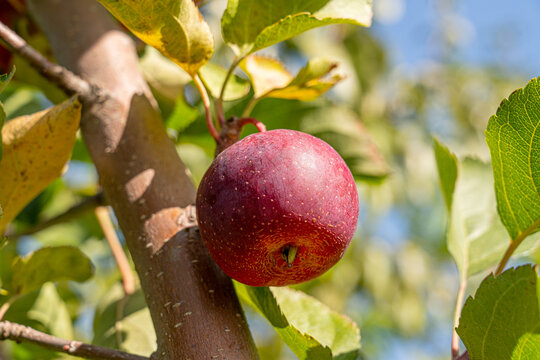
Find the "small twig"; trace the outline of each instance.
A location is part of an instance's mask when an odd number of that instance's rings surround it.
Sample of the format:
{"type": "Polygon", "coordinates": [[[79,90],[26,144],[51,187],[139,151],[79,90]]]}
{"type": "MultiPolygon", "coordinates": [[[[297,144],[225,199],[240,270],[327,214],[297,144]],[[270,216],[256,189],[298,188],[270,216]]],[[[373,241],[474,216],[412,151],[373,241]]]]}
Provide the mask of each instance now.
{"type": "Polygon", "coordinates": [[[459,337],[457,333],[456,329],[458,325],[460,316],[464,297],[467,286],[467,281],[466,277],[462,277],[464,278],[460,280],[460,283],[457,295],[454,316],[453,326],[453,330],[451,344],[451,349],[452,359],[455,360],[459,359],[459,337]]]}
{"type": "Polygon", "coordinates": [[[199,76],[195,75],[193,78],[195,85],[200,93],[202,102],[205,109],[206,121],[207,126],[210,133],[215,140],[217,144],[220,144],[220,137],[217,131],[214,126],[210,108],[210,101],[206,90],[199,76]]]}
{"type": "Polygon", "coordinates": [[[62,213],[50,219],[36,225],[35,226],[20,233],[6,235],[10,238],[17,238],[24,236],[31,235],[45,229],[55,225],[73,220],[96,208],[97,207],[105,204],[105,200],[102,193],[98,193],[97,195],[89,197],[62,213]]]}
{"type": "Polygon", "coordinates": [[[9,309],[11,305],[16,299],[17,297],[15,296],[11,298],[0,307],[0,322],[9,309]]]}
{"type": "Polygon", "coordinates": [[[123,288],[125,295],[131,295],[135,290],[135,280],[129,262],[117,235],[110,217],[109,208],[104,206],[100,206],[95,209],[95,214],[106,239],[111,249],[111,251],[119,269],[122,279],[123,288]]]}
{"type": "Polygon", "coordinates": [[[150,360],[146,357],[140,356],[116,350],[94,345],[87,344],[77,341],[71,341],[60,338],[41,332],[29,327],[19,324],[4,321],[0,323],[0,340],[12,340],[18,342],[29,342],[51,350],[62,352],[74,356],[90,359],[117,360],[150,360]]]}
{"type": "Polygon", "coordinates": [[[469,356],[468,351],[466,351],[456,360],[469,360],[469,356]]]}
{"type": "Polygon", "coordinates": [[[65,68],[59,65],[52,63],[36,50],[29,45],[26,41],[0,21],[0,39],[3,40],[0,44],[7,44],[7,48],[25,58],[39,73],[62,89],[66,94],[71,95],[79,94],[83,99],[90,100],[95,98],[94,92],[97,91],[89,83],[65,68]]]}
{"type": "Polygon", "coordinates": [[[121,245],[110,217],[110,213],[108,208],[104,206],[100,206],[95,209],[95,214],[98,221],[112,252],[114,258],[117,264],[122,280],[122,284],[124,293],[124,297],[117,304],[115,325],[116,333],[116,339],[118,344],[122,344],[122,332],[119,325],[123,318],[125,306],[130,295],[134,293],[135,289],[135,282],[133,274],[126,255],[121,245]]]}

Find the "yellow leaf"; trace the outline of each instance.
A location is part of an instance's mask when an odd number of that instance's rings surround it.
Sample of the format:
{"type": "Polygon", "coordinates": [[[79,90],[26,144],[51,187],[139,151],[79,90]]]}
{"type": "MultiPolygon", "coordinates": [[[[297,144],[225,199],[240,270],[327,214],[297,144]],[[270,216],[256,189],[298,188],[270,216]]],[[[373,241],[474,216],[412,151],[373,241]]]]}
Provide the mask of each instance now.
{"type": "Polygon", "coordinates": [[[240,63],[240,67],[247,73],[251,80],[256,98],[260,98],[272,90],[286,87],[293,79],[292,75],[286,70],[282,63],[278,60],[262,56],[251,55],[247,57],[240,63]]]}
{"type": "Polygon", "coordinates": [[[315,99],[324,93],[342,79],[342,75],[326,76],[338,65],[334,62],[324,58],[315,58],[309,61],[298,73],[294,78],[284,67],[281,62],[277,60],[260,56],[251,55],[245,58],[240,64],[241,68],[247,73],[251,80],[256,98],[272,98],[293,99],[305,101],[310,101],[315,99]]]}
{"type": "Polygon", "coordinates": [[[97,0],[130,30],[144,42],[160,51],[164,55],[184,69],[187,73],[193,76],[197,73],[198,69],[210,59],[213,53],[214,45],[213,37],[209,27],[192,0],[164,0],[160,1],[148,0],[97,0]]]}
{"type": "Polygon", "coordinates": [[[79,125],[81,109],[81,104],[76,98],[72,98],[52,108],[31,115],[18,117],[8,122],[2,129],[4,155],[0,164],[0,203],[5,214],[0,219],[0,235],[4,232],[6,226],[25,206],[54,180],[61,175],[66,163],[70,158],[79,125]]]}

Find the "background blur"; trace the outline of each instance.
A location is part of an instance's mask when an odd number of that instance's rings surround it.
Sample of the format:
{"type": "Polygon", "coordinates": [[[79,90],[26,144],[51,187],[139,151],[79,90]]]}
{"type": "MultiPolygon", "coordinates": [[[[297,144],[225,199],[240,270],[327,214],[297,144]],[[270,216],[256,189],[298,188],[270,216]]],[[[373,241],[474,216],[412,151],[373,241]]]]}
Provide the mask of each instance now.
{"type": "MultiPolygon", "coordinates": [[[[446,216],[438,187],[437,173],[432,148],[432,135],[436,136],[458,154],[473,154],[484,159],[490,159],[483,135],[490,115],[494,114],[501,100],[539,74],[540,26],[540,2],[533,0],[508,1],[396,0],[374,0],[374,25],[368,29],[345,26],[331,26],[313,30],[262,52],[267,55],[281,59],[293,74],[314,56],[331,57],[339,62],[338,72],[347,77],[323,98],[307,103],[287,100],[263,99],[252,112],[270,128],[288,127],[314,133],[333,144],[348,161],[356,175],[361,202],[361,211],[357,234],[343,260],[331,271],[318,279],[298,287],[355,320],[361,328],[363,355],[366,359],[449,359],[453,311],[458,283],[457,270],[445,246],[446,216]],[[362,169],[362,150],[354,147],[354,137],[370,137],[384,158],[375,169],[362,169]],[[339,122],[363,123],[358,133],[344,134],[335,128],[339,122]],[[362,174],[388,174],[384,180],[362,174]],[[313,124],[322,124],[318,131],[313,124]]],[[[64,300],[78,338],[92,340],[96,307],[103,307],[103,300],[118,292],[119,275],[96,221],[91,214],[77,221],[52,227],[33,236],[24,237],[5,250],[24,254],[46,245],[69,244],[79,246],[92,260],[96,267],[96,277],[84,284],[58,284],[56,296],[64,300]]],[[[171,135],[176,139],[181,156],[198,182],[212,159],[213,141],[206,131],[198,98],[180,70],[141,45],[141,65],[159,101],[171,135]]],[[[63,211],[97,190],[97,177],[82,142],[78,141],[69,170],[24,210],[10,230],[22,230],[63,211]]],[[[62,96],[54,89],[37,90],[43,85],[21,60],[13,59],[17,66],[16,79],[0,97],[10,118],[45,108],[62,96]]],[[[256,342],[264,359],[295,359],[266,321],[247,308],[256,342]]],[[[209,0],[202,10],[216,37],[216,53],[212,61],[228,66],[233,54],[221,41],[219,20],[227,2],[220,0],[209,0]]],[[[46,51],[46,42],[27,19],[19,18],[16,25],[34,45],[46,51]]],[[[7,343],[1,345],[21,359],[32,359],[32,348],[7,343]]],[[[247,103],[242,100],[229,104],[229,114],[237,114],[247,103]]],[[[471,283],[471,289],[482,277],[480,273],[471,283]]],[[[10,312],[29,310],[22,305],[10,312]]]]}

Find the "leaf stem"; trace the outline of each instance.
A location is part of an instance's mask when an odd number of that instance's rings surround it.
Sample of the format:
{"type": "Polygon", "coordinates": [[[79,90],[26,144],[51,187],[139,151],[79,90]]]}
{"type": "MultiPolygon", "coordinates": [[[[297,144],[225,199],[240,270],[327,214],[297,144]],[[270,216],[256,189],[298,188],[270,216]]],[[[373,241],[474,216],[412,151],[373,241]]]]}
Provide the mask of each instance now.
{"type": "Polygon", "coordinates": [[[518,235],[515,239],[511,240],[510,244],[506,251],[497,268],[495,272],[496,276],[502,273],[505,267],[511,256],[517,248],[525,238],[536,230],[540,225],[540,217],[532,224],[526,229],[518,235]]]}
{"type": "Polygon", "coordinates": [[[453,325],[453,330],[451,344],[451,349],[452,359],[455,360],[459,359],[459,337],[457,333],[456,328],[458,327],[461,310],[465,293],[467,286],[467,280],[464,276],[460,281],[460,283],[457,294],[453,325]]]}
{"type": "Polygon", "coordinates": [[[495,272],[496,276],[501,274],[514,251],[516,250],[518,244],[514,241],[511,241],[510,244],[502,258],[495,272]]]}
{"type": "Polygon", "coordinates": [[[249,102],[244,110],[242,114],[242,118],[248,117],[251,113],[253,109],[260,99],[260,98],[253,97],[249,102]]]}
{"type": "Polygon", "coordinates": [[[212,136],[218,145],[221,141],[219,135],[214,125],[210,109],[210,102],[208,94],[199,76],[195,75],[193,78],[195,85],[200,93],[204,108],[205,108],[206,122],[209,131],[212,136]]]}
{"type": "Polygon", "coordinates": [[[225,119],[223,108],[223,102],[226,86],[232,75],[235,69],[243,58],[244,57],[239,58],[235,57],[232,62],[225,77],[220,93],[219,97],[216,102],[216,109],[218,121],[220,126],[223,126],[225,119]]]}

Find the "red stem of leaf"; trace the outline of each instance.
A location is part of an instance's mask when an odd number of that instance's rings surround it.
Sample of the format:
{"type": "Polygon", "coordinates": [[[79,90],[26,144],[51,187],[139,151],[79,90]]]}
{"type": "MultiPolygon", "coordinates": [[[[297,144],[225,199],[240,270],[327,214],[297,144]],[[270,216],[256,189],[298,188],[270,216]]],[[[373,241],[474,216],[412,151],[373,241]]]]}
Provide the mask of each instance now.
{"type": "Polygon", "coordinates": [[[218,144],[222,143],[219,134],[214,126],[210,108],[210,101],[208,95],[204,86],[199,76],[197,75],[193,77],[194,83],[198,90],[201,96],[201,99],[205,108],[206,122],[209,132],[216,142],[218,144]]]}

